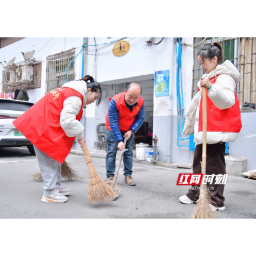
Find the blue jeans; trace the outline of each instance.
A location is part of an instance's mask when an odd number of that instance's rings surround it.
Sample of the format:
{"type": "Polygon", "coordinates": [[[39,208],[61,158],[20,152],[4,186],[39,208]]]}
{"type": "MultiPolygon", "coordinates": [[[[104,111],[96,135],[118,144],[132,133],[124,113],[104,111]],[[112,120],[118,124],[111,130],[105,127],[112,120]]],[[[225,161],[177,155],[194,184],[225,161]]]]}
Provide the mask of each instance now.
{"type": "MultiPolygon", "coordinates": [[[[113,132],[110,130],[106,130],[107,140],[107,146],[106,165],[106,172],[107,178],[112,177],[114,177],[115,170],[116,156],[118,148],[117,147],[118,143],[115,139],[113,132]]],[[[132,149],[133,145],[133,136],[132,134],[128,141],[127,139],[126,145],[126,149],[129,149],[124,153],[123,157],[124,167],[124,174],[125,176],[132,175],[133,159],[133,153],[132,149]]]]}

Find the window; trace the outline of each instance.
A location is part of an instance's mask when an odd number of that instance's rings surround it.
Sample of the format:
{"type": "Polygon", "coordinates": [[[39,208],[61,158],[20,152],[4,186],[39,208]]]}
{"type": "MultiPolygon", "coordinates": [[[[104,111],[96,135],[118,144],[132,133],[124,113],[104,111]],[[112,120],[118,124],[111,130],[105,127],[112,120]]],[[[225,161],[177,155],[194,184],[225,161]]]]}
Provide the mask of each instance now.
{"type": "MultiPolygon", "coordinates": [[[[203,43],[195,47],[194,48],[194,59],[193,76],[192,97],[196,94],[197,90],[197,83],[203,74],[203,73],[197,60],[197,54],[201,48],[205,45],[212,43],[213,40],[218,42],[222,45],[224,61],[228,59],[236,66],[240,73],[240,82],[237,84],[236,91],[240,103],[241,111],[255,111],[256,95],[256,68],[255,64],[256,44],[256,38],[208,38],[203,43]]],[[[204,38],[194,38],[194,44],[201,42],[204,38]]]]}
{"type": "Polygon", "coordinates": [[[238,48],[237,63],[236,65],[241,75],[240,82],[237,87],[237,93],[239,100],[241,106],[242,102],[243,111],[255,111],[256,95],[256,68],[255,64],[256,64],[255,60],[256,48],[256,38],[238,38],[238,48]]]}
{"type": "MultiPolygon", "coordinates": [[[[70,49],[70,50],[51,55],[46,58],[47,62],[46,69],[46,76],[47,92],[54,90],[54,89],[62,87],[62,85],[67,82],[65,82],[65,73],[66,69],[70,62],[74,59],[75,55],[75,49],[70,49]]],[[[67,73],[66,72],[67,81],[71,81],[75,79],[74,65],[75,61],[73,61],[69,67],[67,73]]]]}

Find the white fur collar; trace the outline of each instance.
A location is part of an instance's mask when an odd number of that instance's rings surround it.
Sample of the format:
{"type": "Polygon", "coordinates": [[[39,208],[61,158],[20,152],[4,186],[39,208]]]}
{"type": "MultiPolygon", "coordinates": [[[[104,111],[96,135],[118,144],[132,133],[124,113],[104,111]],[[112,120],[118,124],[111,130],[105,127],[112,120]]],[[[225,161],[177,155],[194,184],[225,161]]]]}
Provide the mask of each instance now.
{"type": "Polygon", "coordinates": [[[204,74],[203,77],[211,78],[217,75],[224,74],[230,75],[235,81],[237,83],[239,82],[240,78],[240,74],[236,67],[228,60],[227,59],[224,63],[219,65],[213,70],[208,74],[204,74]]]}

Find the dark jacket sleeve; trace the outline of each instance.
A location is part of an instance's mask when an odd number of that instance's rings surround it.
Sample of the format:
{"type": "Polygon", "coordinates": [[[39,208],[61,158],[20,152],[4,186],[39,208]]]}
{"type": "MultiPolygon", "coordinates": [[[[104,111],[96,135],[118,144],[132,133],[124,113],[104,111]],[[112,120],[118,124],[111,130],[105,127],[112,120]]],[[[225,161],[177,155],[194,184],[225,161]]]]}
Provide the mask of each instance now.
{"type": "Polygon", "coordinates": [[[144,103],[143,104],[139,112],[136,116],[136,118],[133,124],[130,129],[131,129],[136,133],[139,128],[140,128],[143,123],[145,118],[144,103]]]}
{"type": "Polygon", "coordinates": [[[21,89],[17,97],[17,101],[18,100],[28,101],[29,99],[27,92],[27,90],[28,89],[25,88],[21,89]]]}
{"type": "Polygon", "coordinates": [[[122,141],[123,139],[122,135],[120,131],[119,124],[119,113],[117,109],[115,101],[112,99],[109,106],[109,121],[110,127],[113,133],[116,140],[117,141],[122,141]]]}

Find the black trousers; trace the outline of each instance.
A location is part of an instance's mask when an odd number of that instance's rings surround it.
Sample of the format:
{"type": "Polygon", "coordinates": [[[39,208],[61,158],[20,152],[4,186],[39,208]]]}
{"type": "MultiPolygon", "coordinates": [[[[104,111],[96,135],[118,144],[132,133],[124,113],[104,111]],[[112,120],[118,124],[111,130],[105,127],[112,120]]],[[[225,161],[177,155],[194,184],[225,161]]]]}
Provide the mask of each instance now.
{"type": "MultiPolygon", "coordinates": [[[[219,143],[215,144],[207,144],[206,155],[206,175],[217,174],[215,175],[222,174],[226,174],[225,153],[225,143],[219,143]]],[[[216,184],[217,185],[212,184],[208,184],[208,189],[210,193],[211,197],[211,204],[218,207],[223,207],[225,199],[223,195],[224,191],[224,185],[216,184]]],[[[202,143],[196,146],[193,163],[193,173],[201,173],[201,169],[202,153],[202,143]]],[[[200,191],[199,186],[192,186],[189,190],[187,194],[186,194],[188,198],[194,201],[198,200],[200,191]]]]}

